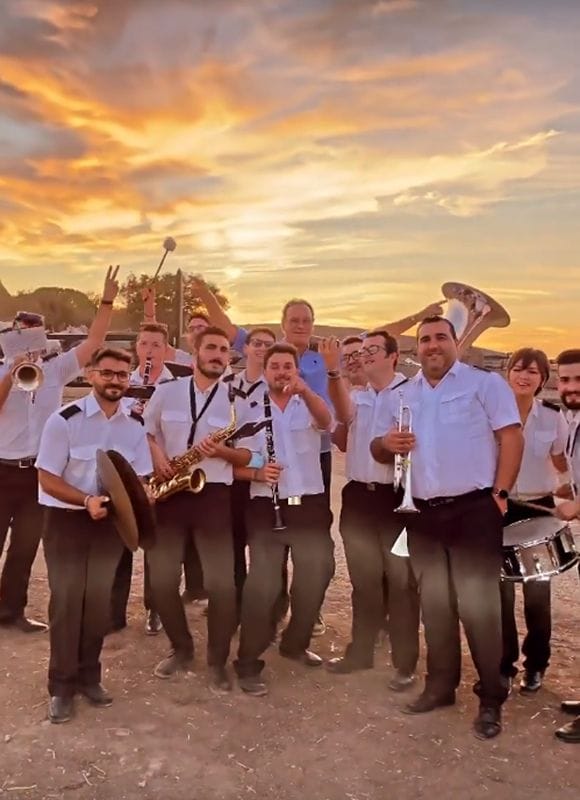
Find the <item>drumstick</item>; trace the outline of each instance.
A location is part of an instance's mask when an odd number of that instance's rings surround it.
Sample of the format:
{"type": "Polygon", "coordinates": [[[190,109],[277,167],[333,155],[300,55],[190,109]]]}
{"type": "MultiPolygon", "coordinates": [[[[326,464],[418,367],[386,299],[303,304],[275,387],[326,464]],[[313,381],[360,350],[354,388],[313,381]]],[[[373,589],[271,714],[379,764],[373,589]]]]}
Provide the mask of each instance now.
{"type": "Polygon", "coordinates": [[[165,260],[168,254],[176,249],[176,244],[175,240],[171,237],[167,237],[163,243],[164,253],[159,264],[157,269],[152,279],[151,280],[150,285],[154,284],[163,266],[165,260]]]}
{"type": "Polygon", "coordinates": [[[520,506],[529,508],[539,512],[541,512],[545,515],[557,516],[555,509],[552,509],[535,503],[519,500],[513,498],[509,498],[509,501],[515,504],[520,506]]]}

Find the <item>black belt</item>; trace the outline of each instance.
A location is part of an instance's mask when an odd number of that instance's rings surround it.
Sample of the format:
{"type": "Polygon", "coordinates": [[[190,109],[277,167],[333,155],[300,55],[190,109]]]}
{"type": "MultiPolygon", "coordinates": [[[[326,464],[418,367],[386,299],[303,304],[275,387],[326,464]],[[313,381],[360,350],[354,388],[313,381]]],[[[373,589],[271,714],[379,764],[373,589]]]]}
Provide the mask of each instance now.
{"type": "Polygon", "coordinates": [[[26,457],[28,458],[14,459],[6,459],[0,458],[0,464],[3,465],[22,469],[26,469],[34,466],[36,461],[36,457],[26,457]]]}
{"type": "Polygon", "coordinates": [[[463,494],[453,496],[443,496],[427,499],[412,498],[415,504],[418,508],[432,508],[449,505],[459,502],[474,500],[485,495],[489,495],[492,491],[492,487],[474,490],[463,494]]]}
{"type": "Polygon", "coordinates": [[[364,488],[365,490],[370,492],[374,492],[378,490],[385,489],[393,490],[393,483],[385,484],[377,482],[364,482],[353,480],[349,482],[355,486],[364,488]]]}

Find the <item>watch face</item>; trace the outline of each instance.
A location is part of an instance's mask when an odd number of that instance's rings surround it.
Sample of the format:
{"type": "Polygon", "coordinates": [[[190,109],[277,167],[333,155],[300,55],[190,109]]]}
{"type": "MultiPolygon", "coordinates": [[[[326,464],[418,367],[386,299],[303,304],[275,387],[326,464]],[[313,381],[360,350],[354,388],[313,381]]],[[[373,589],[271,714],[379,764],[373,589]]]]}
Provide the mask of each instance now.
{"type": "Polygon", "coordinates": [[[509,494],[505,489],[495,490],[496,497],[497,496],[501,499],[507,499],[509,496],[509,494]]]}

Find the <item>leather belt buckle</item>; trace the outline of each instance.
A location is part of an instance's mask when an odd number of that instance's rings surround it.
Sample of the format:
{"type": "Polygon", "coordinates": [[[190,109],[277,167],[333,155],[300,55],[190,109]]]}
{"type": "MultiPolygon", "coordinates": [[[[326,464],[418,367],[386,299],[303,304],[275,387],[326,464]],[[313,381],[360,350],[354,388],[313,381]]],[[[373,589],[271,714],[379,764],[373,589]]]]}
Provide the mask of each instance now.
{"type": "Polygon", "coordinates": [[[19,459],[17,463],[19,469],[27,469],[33,466],[34,460],[34,459],[29,458],[25,458],[23,459],[19,459]]]}
{"type": "Polygon", "coordinates": [[[377,484],[374,482],[368,482],[370,483],[366,483],[366,487],[367,491],[371,492],[375,492],[376,490],[377,484]]]}

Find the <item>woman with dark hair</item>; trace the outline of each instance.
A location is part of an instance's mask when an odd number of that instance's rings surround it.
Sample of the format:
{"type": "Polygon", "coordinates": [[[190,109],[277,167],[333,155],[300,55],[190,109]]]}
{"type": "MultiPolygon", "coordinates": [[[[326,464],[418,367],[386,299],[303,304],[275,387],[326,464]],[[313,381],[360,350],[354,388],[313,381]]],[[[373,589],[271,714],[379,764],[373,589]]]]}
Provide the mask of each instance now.
{"type": "MultiPolygon", "coordinates": [[[[541,349],[521,348],[511,355],[506,370],[507,380],[514,394],[522,422],[525,444],[520,470],[509,499],[504,525],[542,514],[527,507],[517,504],[517,500],[551,508],[555,506],[553,494],[559,484],[558,475],[567,471],[565,452],[567,432],[565,421],[556,404],[537,398],[550,376],[549,358],[541,349]]],[[[551,596],[549,580],[537,580],[523,583],[524,611],[527,631],[522,646],[524,674],[520,684],[521,693],[534,693],[541,687],[543,675],[549,663],[551,627],[551,596]]],[[[503,642],[502,673],[510,683],[517,673],[516,663],[519,656],[518,633],[514,614],[515,584],[508,581],[501,581],[503,642]]]]}

